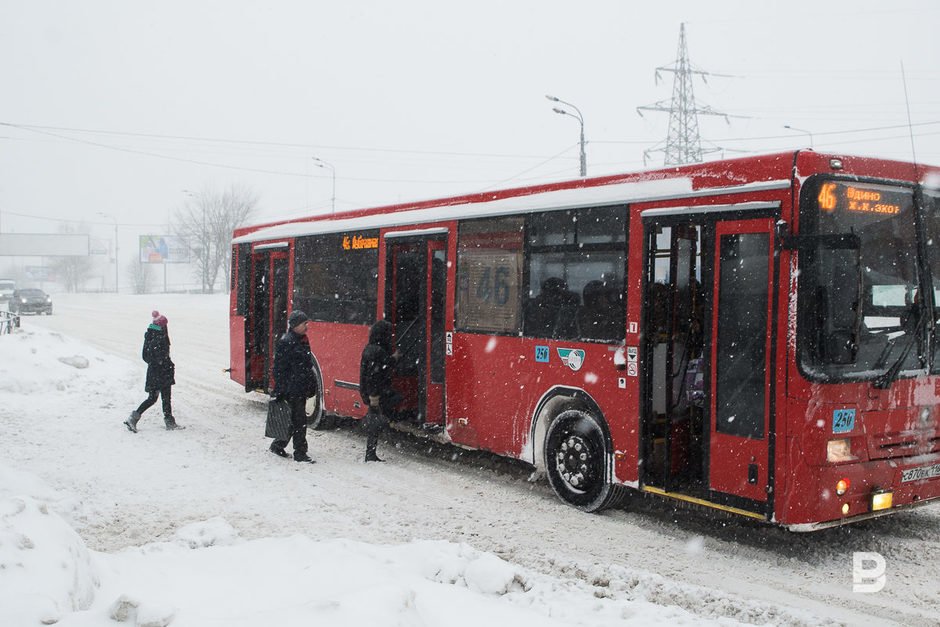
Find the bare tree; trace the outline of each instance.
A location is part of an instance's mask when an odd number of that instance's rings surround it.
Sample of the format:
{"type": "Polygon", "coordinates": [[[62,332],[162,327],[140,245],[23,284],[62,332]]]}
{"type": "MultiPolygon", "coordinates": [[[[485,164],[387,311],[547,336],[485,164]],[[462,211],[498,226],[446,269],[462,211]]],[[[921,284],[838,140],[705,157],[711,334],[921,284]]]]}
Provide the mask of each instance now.
{"type": "Polygon", "coordinates": [[[77,292],[84,284],[91,274],[92,265],[90,256],[66,256],[64,257],[55,257],[53,261],[49,264],[53,270],[58,281],[64,284],[67,292],[77,292]]]}
{"type": "Polygon", "coordinates": [[[203,292],[212,292],[219,274],[223,275],[224,289],[229,289],[231,267],[230,248],[233,231],[247,222],[257,205],[257,196],[250,190],[238,184],[233,184],[227,189],[217,193],[206,188],[197,193],[191,193],[190,198],[182,209],[177,212],[175,234],[188,239],[195,255],[194,276],[201,281],[203,292]]]}
{"type": "MultiPolygon", "coordinates": [[[[68,292],[75,292],[80,289],[91,275],[92,263],[90,256],[63,256],[55,258],[48,264],[53,270],[59,282],[63,283],[68,292]]],[[[69,224],[61,224],[58,231],[63,234],[84,233],[89,233],[89,227],[83,223],[76,227],[69,224]]]]}
{"type": "Polygon", "coordinates": [[[141,263],[138,259],[133,259],[126,267],[126,275],[130,278],[135,294],[144,294],[149,293],[153,277],[150,264],[141,263]]]}

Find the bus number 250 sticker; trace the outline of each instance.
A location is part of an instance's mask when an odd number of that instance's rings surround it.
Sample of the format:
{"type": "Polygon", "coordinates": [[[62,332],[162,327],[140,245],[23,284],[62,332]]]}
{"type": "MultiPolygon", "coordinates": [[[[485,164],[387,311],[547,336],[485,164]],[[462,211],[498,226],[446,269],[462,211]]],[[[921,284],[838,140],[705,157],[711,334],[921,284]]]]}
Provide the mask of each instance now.
{"type": "Polygon", "coordinates": [[[832,430],[835,434],[851,432],[854,428],[856,412],[854,409],[841,409],[839,410],[834,410],[833,413],[832,430]]]}

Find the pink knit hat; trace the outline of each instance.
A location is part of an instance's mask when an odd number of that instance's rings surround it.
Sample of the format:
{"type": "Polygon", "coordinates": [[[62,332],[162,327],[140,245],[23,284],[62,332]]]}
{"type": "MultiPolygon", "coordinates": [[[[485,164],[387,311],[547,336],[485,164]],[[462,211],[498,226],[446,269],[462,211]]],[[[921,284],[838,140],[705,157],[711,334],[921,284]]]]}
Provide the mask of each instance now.
{"type": "Polygon", "coordinates": [[[153,309],[152,314],[152,323],[165,328],[168,322],[167,318],[158,311],[153,309]]]}

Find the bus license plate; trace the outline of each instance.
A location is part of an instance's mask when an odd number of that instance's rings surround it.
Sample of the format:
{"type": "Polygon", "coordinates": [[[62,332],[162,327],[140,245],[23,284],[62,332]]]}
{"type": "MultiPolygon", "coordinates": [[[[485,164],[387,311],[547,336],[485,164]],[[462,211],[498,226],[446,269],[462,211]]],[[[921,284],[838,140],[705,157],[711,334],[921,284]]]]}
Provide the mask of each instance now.
{"type": "Polygon", "coordinates": [[[902,472],[901,479],[901,483],[906,482],[940,477],[940,463],[930,466],[914,468],[902,472]]]}

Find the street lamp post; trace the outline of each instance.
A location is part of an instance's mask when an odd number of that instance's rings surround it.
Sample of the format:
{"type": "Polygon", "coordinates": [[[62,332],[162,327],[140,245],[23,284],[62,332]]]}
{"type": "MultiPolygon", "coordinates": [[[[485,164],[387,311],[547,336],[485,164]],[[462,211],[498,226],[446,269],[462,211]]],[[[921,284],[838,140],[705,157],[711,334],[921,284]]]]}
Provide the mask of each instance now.
{"type": "Polygon", "coordinates": [[[794,131],[798,132],[803,133],[809,136],[810,144],[810,149],[814,148],[814,144],[813,135],[810,131],[803,129],[791,126],[792,125],[784,125],[783,128],[794,131]]]}
{"type": "Polygon", "coordinates": [[[312,157],[315,166],[322,168],[330,168],[332,179],[331,213],[335,213],[335,194],[336,184],[335,167],[328,163],[317,157],[312,157]]]}
{"type": "Polygon", "coordinates": [[[114,221],[114,252],[115,274],[115,294],[119,293],[118,284],[119,272],[118,253],[119,249],[118,242],[118,223],[116,218],[111,214],[103,212],[98,212],[98,215],[108,218],[114,221]]]}
{"type": "Polygon", "coordinates": [[[563,109],[555,107],[553,110],[556,114],[565,115],[575,118],[580,123],[580,176],[585,178],[587,174],[585,145],[584,122],[583,116],[578,108],[574,104],[562,100],[552,95],[545,95],[548,100],[566,105],[574,110],[575,114],[563,109]]]}

